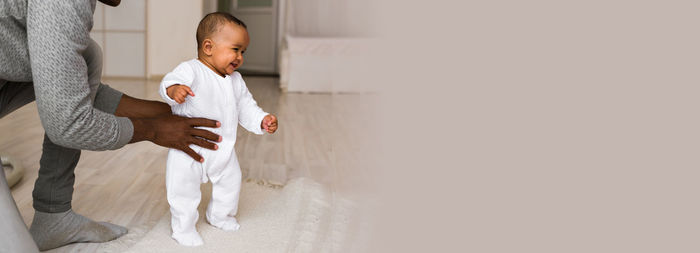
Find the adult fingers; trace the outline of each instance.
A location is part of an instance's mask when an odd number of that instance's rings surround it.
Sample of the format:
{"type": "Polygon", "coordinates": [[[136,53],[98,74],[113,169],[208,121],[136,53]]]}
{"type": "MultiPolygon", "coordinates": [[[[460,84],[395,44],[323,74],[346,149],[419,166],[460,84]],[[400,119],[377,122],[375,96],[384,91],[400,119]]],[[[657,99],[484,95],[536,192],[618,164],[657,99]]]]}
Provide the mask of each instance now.
{"type": "Polygon", "coordinates": [[[191,118],[186,121],[191,125],[189,126],[198,127],[196,126],[205,127],[210,127],[215,128],[220,126],[220,123],[217,121],[204,118],[191,118]]]}
{"type": "Polygon", "coordinates": [[[221,137],[218,135],[206,130],[200,129],[193,129],[190,134],[194,136],[203,138],[210,141],[214,141],[218,142],[221,141],[221,137]]]}
{"type": "Polygon", "coordinates": [[[218,148],[219,147],[215,144],[200,138],[194,138],[194,141],[193,139],[192,144],[205,148],[212,150],[217,150],[218,148]]]}
{"type": "Polygon", "coordinates": [[[183,147],[185,148],[181,148],[181,150],[190,156],[195,160],[201,162],[203,162],[203,158],[188,146],[183,147]]]}

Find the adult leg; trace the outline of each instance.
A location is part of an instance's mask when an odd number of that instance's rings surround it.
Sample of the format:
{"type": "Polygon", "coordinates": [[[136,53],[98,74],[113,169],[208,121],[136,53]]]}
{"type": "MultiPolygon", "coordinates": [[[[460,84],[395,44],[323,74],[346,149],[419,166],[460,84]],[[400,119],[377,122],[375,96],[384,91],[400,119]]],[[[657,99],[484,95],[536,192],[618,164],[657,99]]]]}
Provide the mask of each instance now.
{"type": "MultiPolygon", "coordinates": [[[[5,177],[4,172],[0,172],[0,235],[0,244],[5,251],[10,252],[38,252],[38,249],[25,225],[13,198],[5,177]]],[[[32,83],[8,83],[4,80],[0,80],[0,118],[1,118],[20,107],[34,100],[34,93],[32,83]]]]}
{"type": "Polygon", "coordinates": [[[45,134],[44,139],[42,156],[40,162],[39,175],[35,183],[33,194],[35,213],[30,230],[32,236],[41,250],[46,250],[77,242],[103,242],[115,239],[122,235],[127,233],[128,229],[110,223],[93,221],[72,211],[71,206],[73,186],[75,179],[74,170],[80,158],[80,150],[63,147],[55,144],[45,134]]]}
{"type": "Polygon", "coordinates": [[[212,198],[208,206],[206,214],[207,219],[210,224],[223,230],[232,231],[238,230],[240,226],[233,215],[237,214],[241,183],[241,172],[240,167],[234,153],[227,164],[221,175],[216,182],[212,181],[212,198]]]}
{"type": "MultiPolygon", "coordinates": [[[[63,147],[55,144],[45,135],[44,139],[42,156],[40,162],[39,175],[36,181],[33,193],[35,213],[31,227],[30,232],[41,250],[51,249],[75,242],[103,242],[115,239],[128,232],[127,228],[104,222],[96,222],[73,212],[71,206],[73,187],[75,179],[74,170],[80,158],[80,150],[63,147]]],[[[91,91],[91,99],[94,99],[100,80],[102,65],[101,49],[93,40],[84,52],[84,56],[88,69],[88,79],[91,91]]]]}
{"type": "Polygon", "coordinates": [[[21,107],[35,100],[34,88],[31,82],[8,82],[0,79],[0,118],[1,118],[21,107]]]}
{"type": "Polygon", "coordinates": [[[166,167],[166,183],[167,199],[170,206],[171,216],[172,238],[182,245],[191,246],[203,245],[202,239],[196,230],[196,223],[199,217],[197,208],[201,199],[201,194],[200,189],[202,174],[202,166],[182,151],[171,149],[169,152],[166,167]]]}
{"type": "Polygon", "coordinates": [[[34,200],[33,206],[36,211],[48,213],[58,213],[65,212],[71,209],[71,205],[73,190],[73,186],[75,179],[74,170],[79,160],[81,152],[80,150],[63,147],[53,143],[45,133],[44,137],[42,155],[40,161],[39,175],[36,181],[32,195],[34,200]]]}

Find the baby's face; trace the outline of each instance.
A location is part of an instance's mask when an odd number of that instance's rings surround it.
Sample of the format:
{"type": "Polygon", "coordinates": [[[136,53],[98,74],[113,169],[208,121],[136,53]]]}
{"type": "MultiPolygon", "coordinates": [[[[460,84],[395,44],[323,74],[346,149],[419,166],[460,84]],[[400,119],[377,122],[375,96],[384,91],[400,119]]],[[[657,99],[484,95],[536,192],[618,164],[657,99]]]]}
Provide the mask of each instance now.
{"type": "Polygon", "coordinates": [[[221,27],[218,33],[214,35],[212,39],[214,43],[212,50],[212,65],[219,74],[226,75],[230,75],[244,63],[243,55],[249,44],[250,39],[246,29],[236,24],[228,23],[221,27]]]}

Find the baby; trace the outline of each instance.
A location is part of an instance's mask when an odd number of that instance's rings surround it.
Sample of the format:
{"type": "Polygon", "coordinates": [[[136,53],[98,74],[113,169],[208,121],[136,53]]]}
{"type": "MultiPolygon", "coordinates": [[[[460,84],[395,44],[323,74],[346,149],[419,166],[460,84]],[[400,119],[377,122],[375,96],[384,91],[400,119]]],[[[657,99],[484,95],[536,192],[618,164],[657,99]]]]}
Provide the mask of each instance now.
{"type": "Polygon", "coordinates": [[[241,172],[234,148],[238,123],[251,132],[263,135],[263,130],[273,134],[277,129],[277,120],[275,116],[267,113],[258,107],[241,76],[236,70],[243,64],[243,54],[249,44],[249,38],[246,26],[242,21],[227,13],[209,13],[201,20],[197,29],[198,58],[181,63],[163,78],[159,90],[160,94],[167,103],[171,105],[173,114],[190,117],[200,117],[218,120],[221,124],[220,128],[206,128],[222,137],[215,150],[210,150],[193,145],[189,146],[206,159],[196,161],[180,150],[170,149],[166,166],[166,190],[171,213],[172,237],[180,244],[190,246],[202,245],[203,241],[194,227],[199,217],[197,209],[201,198],[200,184],[211,180],[213,186],[212,197],[206,212],[206,219],[210,224],[223,230],[232,231],[238,230],[240,226],[234,217],[237,213],[241,181],[241,172]]]}

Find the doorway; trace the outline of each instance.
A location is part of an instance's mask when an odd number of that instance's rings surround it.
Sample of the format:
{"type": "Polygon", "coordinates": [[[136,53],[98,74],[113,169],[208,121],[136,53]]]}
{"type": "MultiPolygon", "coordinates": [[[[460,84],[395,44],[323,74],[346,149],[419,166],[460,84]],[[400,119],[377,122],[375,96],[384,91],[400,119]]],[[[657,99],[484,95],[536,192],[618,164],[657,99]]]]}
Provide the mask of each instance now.
{"type": "Polygon", "coordinates": [[[218,10],[229,12],[244,22],[247,26],[251,42],[245,54],[245,61],[239,70],[241,73],[248,74],[279,75],[278,64],[277,65],[279,42],[278,30],[279,18],[279,0],[218,0],[218,10]]]}

